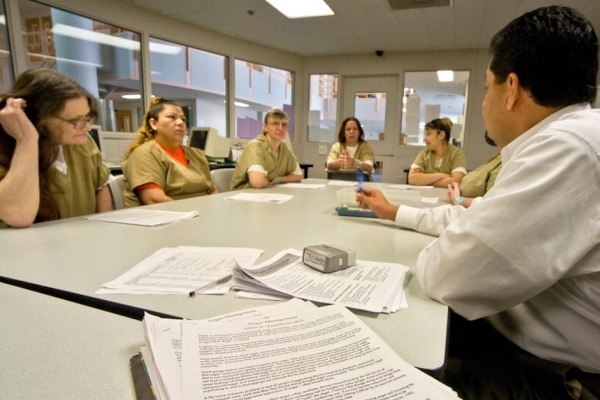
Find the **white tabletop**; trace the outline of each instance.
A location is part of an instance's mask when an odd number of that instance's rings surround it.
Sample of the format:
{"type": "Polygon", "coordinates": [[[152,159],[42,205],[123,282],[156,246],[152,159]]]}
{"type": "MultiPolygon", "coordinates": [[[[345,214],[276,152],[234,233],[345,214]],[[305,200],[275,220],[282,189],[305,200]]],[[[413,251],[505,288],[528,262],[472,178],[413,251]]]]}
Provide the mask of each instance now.
{"type": "MultiPolygon", "coordinates": [[[[39,224],[27,229],[0,229],[1,264],[0,276],[21,280],[172,315],[195,319],[205,318],[270,302],[237,299],[230,293],[225,296],[144,295],[97,295],[93,293],[103,284],[114,279],[160,248],[180,246],[221,246],[261,248],[265,250],[260,262],[287,248],[302,250],[305,246],[324,243],[341,245],[356,250],[357,259],[399,263],[414,269],[419,251],[435,238],[398,228],[389,221],[365,218],[341,217],[334,211],[337,205],[336,194],[343,187],[330,185],[316,190],[287,188],[283,185],[260,192],[292,194],[292,200],[281,204],[257,203],[225,200],[237,192],[230,192],[150,206],[159,209],[179,211],[198,210],[199,217],[173,224],[154,228],[109,223],[76,218],[39,224]]],[[[357,312],[360,317],[406,361],[418,367],[432,369],[440,367],[444,362],[448,308],[427,297],[412,276],[407,285],[408,308],[389,315],[357,312]]],[[[445,191],[438,189],[422,190],[424,196],[445,197],[445,191]]],[[[303,183],[327,183],[326,180],[306,179],[303,183]]]]}
{"type": "Polygon", "coordinates": [[[129,360],[143,344],[143,330],[141,322],[28,290],[0,283],[0,314],[2,318],[0,325],[0,352],[2,359],[0,366],[0,398],[6,399],[118,399],[135,398],[129,364],[129,360]]]}

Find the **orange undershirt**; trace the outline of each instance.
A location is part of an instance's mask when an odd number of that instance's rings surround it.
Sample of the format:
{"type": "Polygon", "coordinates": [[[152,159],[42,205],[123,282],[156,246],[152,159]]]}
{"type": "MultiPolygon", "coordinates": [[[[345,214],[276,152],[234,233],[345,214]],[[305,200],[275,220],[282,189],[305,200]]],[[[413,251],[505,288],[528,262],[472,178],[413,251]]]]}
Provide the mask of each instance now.
{"type": "MultiPolygon", "coordinates": [[[[157,141],[156,143],[172,158],[178,162],[185,166],[189,166],[189,160],[185,156],[183,148],[180,145],[177,150],[172,150],[162,145],[157,141]]],[[[137,191],[145,189],[154,188],[161,188],[161,186],[154,182],[150,182],[136,187],[135,190],[137,191]]]]}

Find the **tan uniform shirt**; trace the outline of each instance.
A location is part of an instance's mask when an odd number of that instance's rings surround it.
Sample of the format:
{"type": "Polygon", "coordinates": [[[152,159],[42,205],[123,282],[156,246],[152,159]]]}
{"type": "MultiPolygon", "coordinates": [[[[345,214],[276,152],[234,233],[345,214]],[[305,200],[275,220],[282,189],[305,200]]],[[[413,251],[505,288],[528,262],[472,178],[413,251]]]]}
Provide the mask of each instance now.
{"type": "MultiPolygon", "coordinates": [[[[359,143],[353,158],[360,161],[364,163],[367,162],[373,167],[375,161],[373,149],[368,143],[363,141],[359,143]]],[[[331,148],[327,160],[328,163],[337,160],[341,156],[342,152],[346,149],[346,145],[339,143],[341,142],[336,142],[331,148]]]]}
{"type": "Polygon", "coordinates": [[[237,162],[230,186],[231,190],[238,190],[250,187],[248,175],[248,168],[253,165],[261,165],[267,173],[266,177],[270,181],[276,178],[288,175],[299,169],[298,161],[292,151],[283,143],[280,144],[276,153],[272,151],[265,135],[261,134],[247,144],[242,154],[237,162]]]}
{"type": "Polygon", "coordinates": [[[466,162],[463,150],[462,149],[450,144],[439,165],[434,152],[428,149],[425,149],[420,152],[415,159],[411,168],[419,167],[423,169],[425,173],[432,173],[436,172],[449,173],[456,171],[466,173],[466,162]]]}
{"type": "Polygon", "coordinates": [[[472,198],[482,196],[493,187],[494,183],[502,165],[501,155],[498,153],[476,169],[468,173],[463,178],[460,184],[460,191],[462,196],[472,198]]]}
{"type": "MultiPolygon", "coordinates": [[[[96,213],[96,191],[107,184],[110,173],[109,169],[103,164],[101,154],[93,140],[89,139],[84,145],[62,145],[64,160],[68,170],[66,174],[53,167],[50,171],[49,180],[51,195],[58,207],[60,219],[96,213]]],[[[0,166],[0,180],[4,178],[7,172],[4,168],[0,166]]],[[[0,220],[0,228],[8,226],[0,220]]]]}
{"type": "Polygon", "coordinates": [[[172,158],[153,140],[141,145],[132,152],[128,159],[123,162],[124,181],[125,187],[124,198],[126,207],[133,207],[143,205],[135,192],[135,188],[148,183],[156,183],[162,188],[167,196],[175,200],[209,194],[212,188],[212,181],[208,162],[202,150],[189,147],[183,147],[185,157],[190,161],[186,167],[172,158]]]}

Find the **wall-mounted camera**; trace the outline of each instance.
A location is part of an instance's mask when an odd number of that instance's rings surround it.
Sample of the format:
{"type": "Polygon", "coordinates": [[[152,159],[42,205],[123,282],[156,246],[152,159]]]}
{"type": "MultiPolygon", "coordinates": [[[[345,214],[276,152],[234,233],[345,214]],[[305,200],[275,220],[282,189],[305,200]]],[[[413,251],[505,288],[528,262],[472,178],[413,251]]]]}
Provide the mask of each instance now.
{"type": "Polygon", "coordinates": [[[381,57],[383,56],[384,52],[383,50],[376,50],[375,52],[376,56],[381,57]]]}

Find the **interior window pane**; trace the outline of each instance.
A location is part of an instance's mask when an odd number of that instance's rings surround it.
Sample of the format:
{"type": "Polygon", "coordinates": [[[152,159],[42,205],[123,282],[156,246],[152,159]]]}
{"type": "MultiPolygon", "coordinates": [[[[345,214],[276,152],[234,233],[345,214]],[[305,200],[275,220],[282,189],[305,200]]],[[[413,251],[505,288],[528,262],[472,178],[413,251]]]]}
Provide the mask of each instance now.
{"type": "Polygon", "coordinates": [[[262,128],[265,112],[272,108],[282,109],[289,117],[288,133],[291,141],[294,137],[294,109],[292,104],[293,94],[293,72],[235,59],[235,90],[236,130],[237,138],[252,139],[262,132],[262,128]]]}
{"type": "Polygon", "coordinates": [[[436,70],[422,72],[405,72],[404,92],[402,110],[402,143],[410,145],[424,145],[424,127],[426,123],[436,118],[449,117],[454,123],[451,134],[452,143],[458,146],[462,145],[464,130],[464,122],[466,118],[466,100],[469,78],[469,71],[452,71],[448,79],[441,79],[436,70]]]}
{"type": "Polygon", "coordinates": [[[141,94],[140,71],[140,35],[116,26],[27,0],[19,0],[28,68],[46,67],[54,69],[74,79],[97,98],[98,123],[106,131],[132,132],[136,130],[143,115],[141,99],[127,100],[121,97],[126,94],[141,94]]]}
{"type": "Polygon", "coordinates": [[[228,137],[230,132],[227,128],[226,84],[227,57],[198,49],[150,37],[150,50],[152,90],[152,95],[166,98],[174,101],[182,107],[188,119],[188,128],[197,127],[208,127],[216,129],[219,136],[228,137]]]}
{"type": "Polygon", "coordinates": [[[336,121],[338,97],[338,74],[316,74],[310,76],[309,104],[308,127],[308,141],[328,143],[337,141],[336,121]]]}
{"type": "Polygon", "coordinates": [[[0,93],[5,93],[9,91],[12,86],[13,80],[12,66],[11,62],[9,44],[6,22],[6,16],[4,10],[4,1],[0,0],[0,76],[0,93]]]}
{"type": "Polygon", "coordinates": [[[383,92],[370,92],[368,93],[355,93],[355,117],[360,121],[364,131],[364,139],[369,142],[380,141],[384,140],[386,110],[387,98],[387,93],[383,92]]]}

